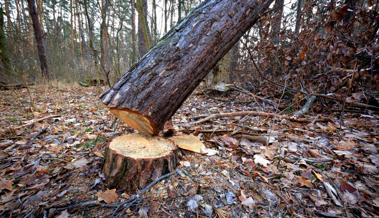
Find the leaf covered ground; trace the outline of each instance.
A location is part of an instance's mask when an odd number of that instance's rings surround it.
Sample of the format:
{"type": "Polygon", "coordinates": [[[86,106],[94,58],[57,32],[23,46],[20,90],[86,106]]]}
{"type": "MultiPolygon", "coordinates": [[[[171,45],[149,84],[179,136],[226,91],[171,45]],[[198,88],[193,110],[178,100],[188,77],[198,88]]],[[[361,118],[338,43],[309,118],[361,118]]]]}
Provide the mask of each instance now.
{"type": "MultiPolygon", "coordinates": [[[[224,112],[247,111],[259,111],[290,115],[294,112],[289,108],[281,112],[271,104],[239,92],[217,95],[194,93],[172,119],[177,134],[195,134],[213,151],[206,155],[184,151],[180,151],[180,162],[177,173],[148,190],[141,201],[126,210],[119,206],[134,194],[106,188],[102,171],[103,153],[108,142],[117,135],[133,131],[116,120],[98,100],[98,96],[103,90],[97,87],[87,88],[61,85],[51,87],[43,86],[34,86],[27,89],[2,91],[0,97],[0,217],[108,217],[112,216],[126,217],[303,217],[378,217],[379,201],[378,157],[379,131],[378,114],[370,111],[359,112],[352,110],[312,113],[305,115],[302,122],[294,122],[282,116],[267,117],[263,116],[250,116],[221,117],[197,124],[193,123],[209,115],[224,112]]],[[[341,109],[332,102],[327,102],[331,108],[341,109]]]]}

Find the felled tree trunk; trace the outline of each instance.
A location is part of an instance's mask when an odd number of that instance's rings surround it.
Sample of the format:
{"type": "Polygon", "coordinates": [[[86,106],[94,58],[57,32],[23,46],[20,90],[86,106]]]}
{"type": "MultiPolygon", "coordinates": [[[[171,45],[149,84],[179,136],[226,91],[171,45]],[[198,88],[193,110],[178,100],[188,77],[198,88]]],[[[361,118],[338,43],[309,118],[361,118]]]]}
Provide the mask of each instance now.
{"type": "Polygon", "coordinates": [[[159,137],[153,137],[137,134],[130,134],[117,137],[111,141],[105,155],[105,162],[103,167],[103,171],[106,177],[106,182],[109,187],[121,189],[131,193],[143,188],[149,183],[161,176],[167,173],[174,171],[177,164],[177,159],[176,155],[177,147],[169,140],[159,137]]]}
{"type": "Polygon", "coordinates": [[[157,134],[164,124],[177,110],[207,74],[215,65],[233,46],[239,39],[258,19],[269,6],[272,0],[206,0],[197,7],[175,27],[168,32],[145,56],[110,89],[101,95],[101,99],[111,110],[115,114],[130,126],[144,133],[157,134]]]}

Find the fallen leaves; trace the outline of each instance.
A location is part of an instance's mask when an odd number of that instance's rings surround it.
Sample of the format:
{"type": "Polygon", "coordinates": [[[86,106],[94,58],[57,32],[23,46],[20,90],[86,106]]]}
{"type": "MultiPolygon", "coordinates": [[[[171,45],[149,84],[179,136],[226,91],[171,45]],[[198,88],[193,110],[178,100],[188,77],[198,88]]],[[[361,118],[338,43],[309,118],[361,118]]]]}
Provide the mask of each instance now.
{"type": "Polygon", "coordinates": [[[264,167],[267,167],[271,162],[263,157],[262,155],[256,154],[258,155],[254,155],[254,163],[260,165],[264,167]]]}
{"type": "Polygon", "coordinates": [[[103,192],[99,192],[95,195],[97,196],[99,201],[103,201],[109,204],[112,203],[116,202],[118,199],[119,198],[117,192],[116,194],[116,189],[110,189],[112,190],[107,189],[107,190],[103,192]]]}
{"type": "Polygon", "coordinates": [[[298,184],[303,187],[312,188],[313,188],[312,181],[303,177],[304,176],[299,176],[297,178],[298,180],[298,184]]]}
{"type": "Polygon", "coordinates": [[[241,204],[250,208],[254,207],[256,203],[252,197],[246,197],[246,196],[243,190],[241,190],[240,193],[239,199],[241,202],[241,204]]]}
{"type": "Polygon", "coordinates": [[[1,190],[5,190],[12,191],[13,189],[13,182],[12,180],[8,180],[3,178],[3,179],[0,180],[0,192],[1,190]]]}
{"type": "Polygon", "coordinates": [[[77,168],[81,168],[87,165],[90,162],[87,159],[83,158],[76,160],[73,162],[67,165],[66,168],[70,169],[77,168]]]}

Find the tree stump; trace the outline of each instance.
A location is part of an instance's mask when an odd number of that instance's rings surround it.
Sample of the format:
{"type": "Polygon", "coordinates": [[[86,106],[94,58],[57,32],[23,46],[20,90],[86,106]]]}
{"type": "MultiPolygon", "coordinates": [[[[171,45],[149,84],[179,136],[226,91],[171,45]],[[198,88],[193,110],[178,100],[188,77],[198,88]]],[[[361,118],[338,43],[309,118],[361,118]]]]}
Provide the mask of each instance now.
{"type": "Polygon", "coordinates": [[[128,192],[134,192],[144,187],[149,183],[161,176],[170,172],[174,171],[177,164],[177,159],[176,154],[177,148],[175,144],[169,140],[159,137],[153,137],[140,134],[129,134],[114,138],[110,143],[105,155],[105,161],[103,171],[106,177],[106,184],[111,188],[117,188],[122,189],[128,192]]]}

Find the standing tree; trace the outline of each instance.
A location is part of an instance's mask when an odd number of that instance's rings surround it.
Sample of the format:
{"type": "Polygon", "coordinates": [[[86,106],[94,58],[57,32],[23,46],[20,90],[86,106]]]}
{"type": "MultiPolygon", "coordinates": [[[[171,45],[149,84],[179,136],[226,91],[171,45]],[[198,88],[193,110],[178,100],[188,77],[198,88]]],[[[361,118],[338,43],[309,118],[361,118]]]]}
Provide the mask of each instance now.
{"type": "Polygon", "coordinates": [[[107,15],[109,4],[109,0],[102,0],[101,15],[102,20],[100,28],[100,56],[100,64],[106,80],[109,86],[111,86],[110,80],[109,77],[110,72],[109,53],[109,35],[107,25],[107,15]]]}
{"type": "Polygon", "coordinates": [[[50,77],[48,69],[47,60],[45,52],[44,41],[44,34],[42,29],[40,23],[36,8],[35,1],[36,0],[27,0],[28,4],[29,12],[30,15],[32,20],[35,38],[36,40],[38,53],[42,75],[46,80],[50,80],[50,77]]]}
{"type": "Polygon", "coordinates": [[[131,61],[130,65],[133,65],[137,60],[137,53],[136,36],[136,32],[135,15],[135,0],[130,0],[131,16],[131,48],[132,46],[131,52],[131,56],[130,61],[131,61]]]}
{"type": "MultiPolygon", "coordinates": [[[[1,71],[5,72],[6,75],[8,75],[12,72],[11,67],[9,55],[9,49],[8,51],[7,41],[5,33],[5,29],[4,18],[3,8],[0,5],[0,56],[1,62],[3,66],[3,70],[1,71]]],[[[4,74],[4,78],[6,77],[4,74]]],[[[2,77],[2,76],[0,77],[1,79],[2,77]]]]}
{"type": "Polygon", "coordinates": [[[147,8],[147,0],[136,0],[136,9],[138,13],[138,41],[139,57],[142,57],[148,50],[152,46],[152,42],[150,33],[147,20],[148,9],[147,8]]]}
{"type": "Polygon", "coordinates": [[[279,44],[280,32],[281,26],[281,22],[283,14],[284,0],[275,0],[274,9],[274,16],[272,20],[271,21],[271,28],[272,26],[271,33],[272,39],[274,43],[275,44],[279,44]]]}

